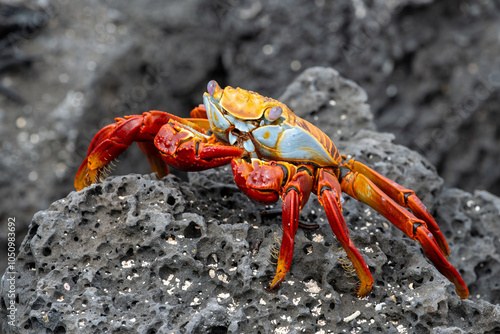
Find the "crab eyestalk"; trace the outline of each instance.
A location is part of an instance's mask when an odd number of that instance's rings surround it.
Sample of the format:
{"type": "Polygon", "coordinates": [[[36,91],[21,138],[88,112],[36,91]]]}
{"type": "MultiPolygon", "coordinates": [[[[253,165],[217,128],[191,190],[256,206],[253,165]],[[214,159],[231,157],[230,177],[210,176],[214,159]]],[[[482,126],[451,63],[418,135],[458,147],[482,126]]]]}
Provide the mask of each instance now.
{"type": "Polygon", "coordinates": [[[218,84],[215,80],[211,80],[207,85],[207,90],[208,94],[212,96],[214,99],[219,100],[221,99],[223,92],[223,90],[218,84]]]}

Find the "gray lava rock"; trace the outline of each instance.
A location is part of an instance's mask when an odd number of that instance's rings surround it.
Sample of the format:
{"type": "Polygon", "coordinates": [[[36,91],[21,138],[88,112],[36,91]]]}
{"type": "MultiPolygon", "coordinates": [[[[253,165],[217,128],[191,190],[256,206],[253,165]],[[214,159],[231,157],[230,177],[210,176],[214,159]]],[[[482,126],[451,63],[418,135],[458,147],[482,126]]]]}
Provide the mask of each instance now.
{"type": "MultiPolygon", "coordinates": [[[[470,300],[459,300],[451,284],[426,259],[419,246],[370,208],[346,196],[343,211],[354,242],[361,251],[375,279],[374,289],[367,298],[360,300],[352,295],[356,279],[344,265],[345,257],[330,229],[323,211],[314,195],[301,213],[300,221],[318,224],[320,228],[314,231],[298,229],[292,270],[278,291],[269,292],[264,289],[276,271],[271,249],[276,248],[279,242],[281,216],[271,214],[274,209],[253,203],[238,190],[228,167],[190,174],[188,182],[171,175],[159,180],[153,175],[132,174],[108,178],[104,182],[70,194],[34,216],[16,262],[17,327],[7,325],[8,272],[3,276],[0,294],[0,316],[4,320],[3,329],[19,333],[95,333],[114,332],[139,333],[334,333],[344,332],[425,333],[495,333],[500,331],[500,298],[498,284],[500,245],[498,221],[500,210],[500,199],[484,191],[471,194],[456,189],[442,188],[442,181],[432,166],[418,154],[391,142],[393,136],[368,130],[363,130],[336,142],[342,153],[352,155],[405,186],[414,189],[435,215],[450,243],[451,253],[450,260],[462,274],[471,291],[470,300]]],[[[307,118],[327,119],[326,114],[344,115],[371,127],[364,99],[345,107],[341,102],[349,100],[341,93],[347,91],[358,97],[365,96],[360,88],[331,69],[312,68],[289,87],[293,91],[302,84],[302,97],[288,92],[283,97],[293,96],[297,113],[307,118]],[[310,78],[312,84],[304,85],[304,78],[310,78]]],[[[344,134],[362,127],[352,122],[339,122],[340,129],[344,134]]]]}
{"type": "MultiPolygon", "coordinates": [[[[446,185],[468,190],[481,189],[500,194],[499,143],[499,41],[498,36],[500,8],[496,0],[473,1],[435,0],[352,1],[296,0],[287,1],[207,0],[172,1],[144,0],[140,4],[115,0],[102,1],[32,0],[0,0],[0,54],[5,55],[0,62],[0,91],[9,92],[10,98],[0,94],[0,185],[0,243],[5,242],[7,218],[15,216],[18,246],[26,233],[32,216],[72,190],[72,180],[93,136],[100,128],[125,114],[138,114],[151,109],[160,109],[183,116],[200,102],[206,83],[210,80],[254,90],[267,96],[278,97],[300,72],[312,66],[334,66],[339,72],[360,84],[367,92],[355,97],[361,104],[368,95],[378,129],[395,133],[395,142],[417,150],[426,156],[444,178],[446,185]],[[30,63],[30,67],[3,65],[17,59],[18,64],[30,63]],[[14,48],[7,41],[16,41],[14,48]]],[[[365,112],[334,120],[321,114],[339,111],[340,99],[335,109],[330,107],[324,95],[310,100],[308,110],[320,107],[305,117],[325,124],[325,129],[336,140],[346,140],[356,132],[345,129],[345,123],[354,122],[359,127],[372,122],[358,123],[357,117],[373,117],[365,112]]],[[[149,169],[139,150],[128,150],[116,173],[147,173],[149,169]]],[[[6,267],[5,250],[0,248],[0,272],[6,267]]]]}

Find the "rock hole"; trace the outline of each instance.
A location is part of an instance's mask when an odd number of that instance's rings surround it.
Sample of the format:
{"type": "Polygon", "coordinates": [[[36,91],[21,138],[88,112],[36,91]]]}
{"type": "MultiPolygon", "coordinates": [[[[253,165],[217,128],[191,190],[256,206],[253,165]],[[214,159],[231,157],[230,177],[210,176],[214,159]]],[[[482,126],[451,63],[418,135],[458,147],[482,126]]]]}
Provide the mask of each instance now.
{"type": "Polygon", "coordinates": [[[188,226],[184,229],[184,236],[187,238],[200,238],[202,234],[201,229],[196,223],[192,222],[190,222],[188,226]]]}
{"type": "Polygon", "coordinates": [[[174,274],[174,270],[168,266],[167,265],[163,265],[165,266],[160,267],[159,272],[159,277],[164,280],[166,280],[170,277],[169,276],[174,274]]]}
{"type": "Polygon", "coordinates": [[[108,193],[114,192],[113,191],[113,184],[109,183],[106,185],[105,191],[108,193]]]}
{"type": "Polygon", "coordinates": [[[62,297],[63,295],[63,294],[59,292],[55,292],[53,295],[53,298],[56,300],[62,297]]]}
{"type": "Polygon", "coordinates": [[[212,334],[226,334],[228,332],[228,328],[224,326],[217,326],[210,328],[209,333],[212,334]]]}
{"type": "Polygon", "coordinates": [[[235,189],[227,187],[222,187],[220,191],[220,194],[222,198],[227,198],[234,194],[235,190],[235,189]]]}
{"type": "Polygon", "coordinates": [[[46,304],[44,300],[40,297],[38,297],[33,303],[31,307],[32,310],[38,310],[42,308],[46,304]]]}
{"type": "Polygon", "coordinates": [[[44,249],[43,247],[42,254],[45,256],[50,256],[51,254],[51,249],[49,247],[45,247],[44,249]]]}
{"type": "Polygon", "coordinates": [[[90,189],[89,190],[89,195],[91,196],[98,195],[96,196],[102,195],[102,186],[100,185],[98,185],[90,189]]]}
{"type": "Polygon", "coordinates": [[[307,255],[312,253],[313,251],[313,246],[312,244],[308,244],[304,246],[303,249],[304,254],[306,254],[307,255]]]}
{"type": "Polygon", "coordinates": [[[120,216],[121,212],[122,211],[114,209],[109,212],[109,216],[116,218],[116,217],[120,216]]]}
{"type": "Polygon", "coordinates": [[[25,265],[25,270],[30,271],[30,270],[34,270],[36,267],[35,263],[34,262],[30,262],[26,264],[25,265]]]}
{"type": "Polygon", "coordinates": [[[129,248],[126,253],[126,256],[131,257],[134,253],[134,252],[132,248],[129,248]]]}
{"type": "Polygon", "coordinates": [[[26,329],[32,329],[32,325],[31,320],[32,319],[28,320],[23,324],[23,328],[26,329]]]}
{"type": "Polygon", "coordinates": [[[216,253],[212,253],[207,257],[206,261],[208,266],[209,265],[216,265],[218,262],[218,257],[216,253]]]}
{"type": "Polygon", "coordinates": [[[470,232],[470,235],[473,237],[482,237],[481,233],[475,228],[473,227],[470,232]]]}
{"type": "Polygon", "coordinates": [[[167,199],[167,204],[171,206],[172,206],[176,203],[176,199],[173,196],[169,195],[167,199]]]}

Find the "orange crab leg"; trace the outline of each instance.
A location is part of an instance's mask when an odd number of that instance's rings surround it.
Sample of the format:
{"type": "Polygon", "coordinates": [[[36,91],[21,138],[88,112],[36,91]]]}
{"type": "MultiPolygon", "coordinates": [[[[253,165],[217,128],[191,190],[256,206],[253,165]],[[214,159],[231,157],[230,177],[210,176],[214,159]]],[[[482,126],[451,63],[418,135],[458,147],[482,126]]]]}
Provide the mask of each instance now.
{"type": "Polygon", "coordinates": [[[190,113],[191,118],[185,118],[183,119],[187,121],[198,126],[208,132],[210,130],[211,130],[210,124],[207,117],[207,113],[204,105],[200,104],[199,106],[192,109],[190,113]]]}
{"type": "Polygon", "coordinates": [[[193,118],[202,118],[206,119],[208,118],[205,106],[202,104],[199,105],[191,110],[190,115],[193,118]]]}
{"type": "Polygon", "coordinates": [[[449,248],[445,239],[436,222],[427,209],[413,191],[405,188],[393,181],[387,178],[365,165],[352,159],[348,162],[347,167],[351,170],[360,173],[364,175],[400,205],[411,209],[413,213],[416,217],[425,221],[429,230],[433,235],[441,250],[445,256],[449,256],[449,248]]]}
{"type": "Polygon", "coordinates": [[[457,294],[463,299],[468,297],[469,293],[467,288],[463,280],[457,271],[447,260],[433,235],[427,228],[426,222],[416,217],[410,212],[401,206],[364,175],[354,171],[350,171],[342,178],[341,185],[343,191],[354,198],[367,204],[376,210],[407,235],[411,238],[420,242],[426,255],[440,272],[449,280],[454,283],[457,294]]]}
{"type": "Polygon", "coordinates": [[[341,188],[338,179],[324,169],[320,169],[318,175],[318,183],[317,187],[318,199],[324,208],[330,225],[332,230],[343,247],[352,263],[361,282],[357,291],[358,297],[364,297],[371,291],[373,284],[373,279],[368,267],[357,248],[349,237],[349,232],[346,224],[341,212],[341,202],[340,204],[341,188]]]}

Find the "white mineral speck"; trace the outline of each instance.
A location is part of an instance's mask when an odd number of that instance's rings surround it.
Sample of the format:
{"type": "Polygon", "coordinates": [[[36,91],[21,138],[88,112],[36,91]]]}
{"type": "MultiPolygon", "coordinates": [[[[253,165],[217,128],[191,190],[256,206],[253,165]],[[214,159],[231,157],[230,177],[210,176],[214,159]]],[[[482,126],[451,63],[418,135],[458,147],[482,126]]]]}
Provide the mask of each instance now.
{"type": "Polygon", "coordinates": [[[192,285],[192,282],[188,280],[187,279],[182,287],[182,290],[185,291],[192,285]]]}
{"type": "Polygon", "coordinates": [[[318,242],[322,242],[324,241],[324,237],[322,235],[318,234],[313,234],[313,241],[318,242]]]}
{"type": "Polygon", "coordinates": [[[305,291],[311,293],[318,293],[322,290],[321,289],[318,285],[316,281],[311,279],[307,282],[305,282],[303,283],[307,286],[306,287],[305,291]]]}
{"type": "Polygon", "coordinates": [[[134,267],[134,260],[130,260],[126,261],[122,261],[121,263],[122,265],[122,268],[130,268],[134,267]]]}
{"type": "Polygon", "coordinates": [[[353,313],[353,314],[349,316],[344,318],[344,322],[349,322],[357,318],[357,317],[362,313],[358,310],[353,313]]]}
{"type": "Polygon", "coordinates": [[[230,297],[230,294],[228,293],[220,293],[218,296],[219,298],[226,299],[230,297]]]}

